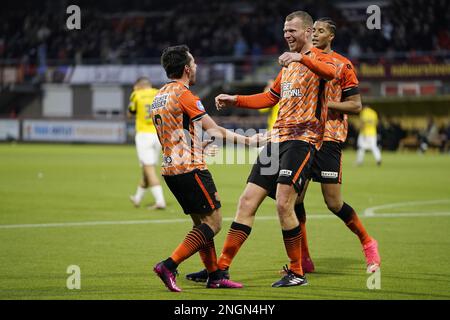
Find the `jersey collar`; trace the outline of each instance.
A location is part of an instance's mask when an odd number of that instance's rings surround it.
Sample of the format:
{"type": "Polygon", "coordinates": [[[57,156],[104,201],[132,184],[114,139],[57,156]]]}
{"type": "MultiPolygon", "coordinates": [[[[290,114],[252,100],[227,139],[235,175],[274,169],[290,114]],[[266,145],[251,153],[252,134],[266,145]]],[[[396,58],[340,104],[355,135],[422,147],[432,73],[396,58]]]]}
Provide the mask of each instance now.
{"type": "Polygon", "coordinates": [[[166,83],[168,84],[173,83],[177,83],[187,88],[188,90],[189,88],[189,86],[185,84],[180,81],[176,80],[171,80],[166,83]]]}

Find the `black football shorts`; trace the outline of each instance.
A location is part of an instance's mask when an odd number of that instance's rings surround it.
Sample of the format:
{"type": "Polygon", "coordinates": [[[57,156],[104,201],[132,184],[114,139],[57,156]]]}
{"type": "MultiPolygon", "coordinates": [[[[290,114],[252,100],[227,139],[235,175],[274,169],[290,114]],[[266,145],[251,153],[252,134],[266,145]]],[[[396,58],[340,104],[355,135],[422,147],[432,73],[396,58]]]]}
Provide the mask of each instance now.
{"type": "Polygon", "coordinates": [[[327,184],[341,184],[342,180],[342,147],[341,143],[329,141],[324,141],[321,148],[317,151],[312,164],[311,173],[311,177],[313,181],[322,183],[327,184]]]}
{"type": "Polygon", "coordinates": [[[214,183],[211,173],[207,170],[195,170],[187,173],[175,175],[165,175],[163,176],[169,188],[183,209],[185,214],[207,214],[221,207],[221,205],[215,184],[214,183]]]}
{"type": "Polygon", "coordinates": [[[297,193],[301,193],[305,183],[310,178],[310,169],[315,152],[315,148],[312,144],[298,140],[291,140],[279,143],[270,143],[266,145],[260,153],[252,169],[247,181],[255,184],[267,190],[270,197],[275,199],[276,189],[278,183],[282,184],[293,185],[297,193]]]}

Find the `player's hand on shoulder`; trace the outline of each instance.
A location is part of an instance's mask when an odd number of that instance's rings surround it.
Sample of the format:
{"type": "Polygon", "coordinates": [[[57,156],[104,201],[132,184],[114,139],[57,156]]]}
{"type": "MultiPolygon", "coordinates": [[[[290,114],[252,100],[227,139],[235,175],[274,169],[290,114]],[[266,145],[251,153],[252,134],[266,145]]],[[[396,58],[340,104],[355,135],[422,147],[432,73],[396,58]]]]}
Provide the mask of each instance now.
{"type": "Polygon", "coordinates": [[[220,94],[215,98],[215,102],[217,110],[220,110],[226,107],[231,106],[235,106],[237,102],[237,97],[236,95],[220,94]]]}
{"type": "Polygon", "coordinates": [[[300,62],[302,58],[302,54],[295,52],[284,52],[278,59],[279,64],[283,67],[287,67],[290,63],[295,62],[300,62]]]}

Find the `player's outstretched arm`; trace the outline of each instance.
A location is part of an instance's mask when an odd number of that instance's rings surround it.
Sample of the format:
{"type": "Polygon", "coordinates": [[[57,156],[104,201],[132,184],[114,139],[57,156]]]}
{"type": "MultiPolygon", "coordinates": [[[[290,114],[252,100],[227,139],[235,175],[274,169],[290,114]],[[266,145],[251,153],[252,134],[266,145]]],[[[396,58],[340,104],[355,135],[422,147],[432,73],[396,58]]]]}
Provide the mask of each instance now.
{"type": "Polygon", "coordinates": [[[235,144],[243,144],[249,146],[254,146],[256,147],[264,144],[268,139],[268,137],[262,134],[256,134],[250,137],[246,137],[246,136],[235,133],[220,126],[216,124],[216,123],[209,115],[205,115],[200,121],[203,129],[206,130],[209,136],[225,140],[231,142],[235,144]]]}
{"type": "Polygon", "coordinates": [[[272,92],[268,91],[267,92],[251,95],[239,95],[231,96],[223,94],[216,96],[216,106],[217,110],[221,110],[223,108],[227,106],[233,106],[242,108],[255,109],[262,109],[275,106],[279,101],[279,97],[275,96],[272,92]]]}
{"type": "Polygon", "coordinates": [[[265,92],[252,95],[234,95],[220,94],[215,98],[216,106],[218,110],[228,106],[232,106],[241,108],[256,109],[262,109],[269,108],[275,106],[279,102],[280,98],[281,86],[281,81],[282,73],[281,70],[273,82],[265,88],[265,92]]]}
{"type": "Polygon", "coordinates": [[[349,96],[343,99],[345,100],[341,102],[334,102],[332,101],[328,102],[328,108],[338,111],[342,113],[351,114],[358,114],[362,109],[362,105],[360,93],[355,95],[349,96]]]}

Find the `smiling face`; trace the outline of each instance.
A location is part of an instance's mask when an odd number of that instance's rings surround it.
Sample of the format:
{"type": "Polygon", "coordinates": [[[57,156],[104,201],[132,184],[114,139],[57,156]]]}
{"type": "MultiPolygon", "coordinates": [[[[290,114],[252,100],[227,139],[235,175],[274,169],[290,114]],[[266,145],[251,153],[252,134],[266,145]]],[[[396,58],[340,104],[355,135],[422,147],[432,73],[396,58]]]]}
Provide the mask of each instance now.
{"type": "Polygon", "coordinates": [[[300,52],[303,47],[309,40],[311,36],[312,32],[312,28],[308,27],[305,27],[300,17],[295,17],[290,20],[286,20],[284,26],[284,37],[288,45],[291,52],[300,52]]]}
{"type": "Polygon", "coordinates": [[[331,46],[331,43],[334,38],[334,34],[329,26],[327,22],[320,21],[316,21],[314,24],[313,29],[313,34],[312,41],[314,46],[318,48],[323,50],[331,46]]]}

